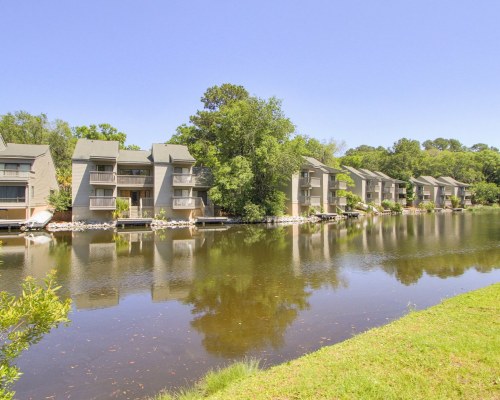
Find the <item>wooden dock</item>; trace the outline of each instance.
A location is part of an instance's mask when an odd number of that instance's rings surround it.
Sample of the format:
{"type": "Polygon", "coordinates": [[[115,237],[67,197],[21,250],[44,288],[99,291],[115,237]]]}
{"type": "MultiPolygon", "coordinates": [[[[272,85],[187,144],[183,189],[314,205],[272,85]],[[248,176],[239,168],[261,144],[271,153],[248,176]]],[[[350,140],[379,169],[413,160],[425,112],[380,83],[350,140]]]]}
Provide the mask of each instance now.
{"type": "Polygon", "coordinates": [[[339,215],[336,213],[316,213],[315,216],[322,220],[328,220],[337,219],[335,218],[339,215]]]}
{"type": "Polygon", "coordinates": [[[146,227],[150,226],[153,220],[152,218],[119,218],[116,225],[119,227],[124,228],[127,226],[146,226],[146,227]]]}
{"type": "Polygon", "coordinates": [[[359,212],[345,211],[347,212],[343,212],[343,215],[348,218],[358,218],[360,214],[359,212]]]}
{"type": "Polygon", "coordinates": [[[8,231],[11,231],[12,228],[19,230],[24,222],[26,221],[24,220],[17,220],[11,219],[13,220],[5,219],[1,219],[0,222],[0,229],[8,229],[8,231]]]}
{"type": "Polygon", "coordinates": [[[197,217],[195,221],[195,224],[202,224],[203,227],[207,224],[222,224],[222,225],[227,222],[228,218],[226,217],[197,217]]]}

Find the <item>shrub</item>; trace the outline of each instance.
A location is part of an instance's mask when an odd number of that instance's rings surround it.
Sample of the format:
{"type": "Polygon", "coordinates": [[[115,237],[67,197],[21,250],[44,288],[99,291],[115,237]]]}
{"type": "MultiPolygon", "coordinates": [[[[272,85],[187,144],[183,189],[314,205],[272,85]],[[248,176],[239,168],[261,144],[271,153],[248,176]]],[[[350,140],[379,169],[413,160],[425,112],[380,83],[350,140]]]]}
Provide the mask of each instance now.
{"type": "Polygon", "coordinates": [[[458,207],[460,204],[460,200],[457,196],[453,195],[450,197],[451,205],[452,203],[452,208],[458,208],[458,207]]]}
{"type": "Polygon", "coordinates": [[[67,190],[60,190],[58,191],[51,192],[47,199],[48,203],[57,211],[64,211],[68,210],[71,206],[72,199],[71,192],[67,190]]]}
{"type": "Polygon", "coordinates": [[[14,363],[16,358],[25,350],[42,339],[42,337],[60,324],[69,322],[67,317],[71,306],[71,299],[61,301],[56,293],[60,288],[55,286],[53,271],[45,280],[43,285],[38,285],[33,277],[27,277],[22,284],[22,293],[19,298],[6,292],[0,292],[0,399],[5,400],[12,399],[15,393],[9,389],[21,376],[20,370],[14,363]]]}
{"type": "Polygon", "coordinates": [[[248,203],[244,206],[242,220],[245,222],[249,222],[251,223],[256,222],[260,222],[264,219],[265,213],[264,209],[260,206],[252,203],[248,203]]]}
{"type": "Polygon", "coordinates": [[[117,198],[116,201],[116,208],[113,212],[113,218],[115,219],[119,218],[123,216],[125,212],[129,210],[129,202],[126,200],[122,198],[117,198]]]}
{"type": "Polygon", "coordinates": [[[387,200],[383,200],[381,204],[382,206],[385,210],[389,210],[394,206],[394,202],[386,199],[387,200]]]}
{"type": "Polygon", "coordinates": [[[391,211],[394,212],[398,213],[402,213],[403,209],[403,205],[398,202],[393,202],[392,206],[390,208],[391,211]]]}
{"type": "Polygon", "coordinates": [[[424,209],[428,210],[426,211],[429,212],[433,212],[435,208],[435,203],[432,201],[430,201],[424,204],[424,209]]]}

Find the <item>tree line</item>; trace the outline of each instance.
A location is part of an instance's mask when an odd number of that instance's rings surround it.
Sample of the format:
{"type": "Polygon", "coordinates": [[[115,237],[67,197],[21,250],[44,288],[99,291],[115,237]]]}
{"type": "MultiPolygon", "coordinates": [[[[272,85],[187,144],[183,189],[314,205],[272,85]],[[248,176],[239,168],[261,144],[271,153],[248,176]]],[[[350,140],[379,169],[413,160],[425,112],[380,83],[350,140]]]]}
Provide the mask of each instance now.
{"type": "MultiPolygon", "coordinates": [[[[208,88],[201,98],[202,108],[194,113],[187,122],[181,125],[166,143],[185,144],[199,165],[211,168],[214,180],[210,193],[211,199],[229,213],[242,216],[250,221],[266,215],[279,215],[284,211],[286,199],[282,190],[293,173],[299,171],[303,161],[302,156],[314,157],[326,165],[339,168],[343,165],[383,172],[392,177],[408,181],[410,177],[423,175],[440,176],[450,176],[462,182],[474,185],[475,200],[484,203],[497,202],[500,194],[500,149],[479,142],[468,148],[457,140],[440,138],[422,142],[406,138],[398,139],[391,148],[364,145],[348,150],[341,157],[342,144],[334,140],[321,141],[311,136],[298,133],[295,126],[282,110],[280,100],[274,97],[263,99],[253,96],[242,86],[227,83],[208,88]]],[[[122,149],[140,149],[135,145],[125,145],[127,135],[106,123],[72,127],[67,122],[58,119],[50,123],[45,114],[32,115],[24,111],[19,111],[0,116],[0,132],[6,142],[50,145],[61,188],[70,198],[71,176],[71,158],[77,139],[81,138],[118,141],[122,149]]]]}

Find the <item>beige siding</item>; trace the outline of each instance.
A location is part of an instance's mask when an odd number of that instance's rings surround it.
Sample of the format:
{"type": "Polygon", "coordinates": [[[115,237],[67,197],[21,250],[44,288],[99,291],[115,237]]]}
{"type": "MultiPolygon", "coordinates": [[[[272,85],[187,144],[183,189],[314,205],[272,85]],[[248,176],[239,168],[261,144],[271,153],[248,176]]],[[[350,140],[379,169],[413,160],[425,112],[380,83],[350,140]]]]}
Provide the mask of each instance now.
{"type": "Polygon", "coordinates": [[[30,179],[29,186],[30,186],[29,193],[31,198],[31,186],[34,186],[34,196],[30,200],[30,207],[35,207],[39,210],[48,207],[47,199],[51,190],[58,191],[58,186],[55,167],[49,151],[35,160],[32,166],[34,173],[30,179]]]}
{"type": "Polygon", "coordinates": [[[90,163],[83,161],[73,161],[72,166],[72,198],[73,212],[76,207],[86,207],[88,210],[89,204],[89,196],[91,195],[92,189],[90,183],[90,163]]]}

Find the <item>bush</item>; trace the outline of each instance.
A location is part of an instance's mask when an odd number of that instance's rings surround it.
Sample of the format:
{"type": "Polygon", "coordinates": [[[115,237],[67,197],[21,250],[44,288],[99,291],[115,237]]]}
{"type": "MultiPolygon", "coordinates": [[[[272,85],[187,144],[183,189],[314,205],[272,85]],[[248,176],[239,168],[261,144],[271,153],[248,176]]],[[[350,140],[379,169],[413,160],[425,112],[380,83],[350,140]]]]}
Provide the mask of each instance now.
{"type": "Polygon", "coordinates": [[[460,204],[460,200],[457,196],[453,195],[450,197],[451,205],[452,203],[452,208],[458,208],[460,204]]]}
{"type": "Polygon", "coordinates": [[[397,213],[402,213],[403,209],[403,205],[398,202],[393,202],[393,204],[390,208],[391,211],[397,213]]]}
{"type": "Polygon", "coordinates": [[[361,200],[361,198],[357,195],[349,191],[347,191],[345,192],[346,202],[346,207],[349,211],[350,210],[354,209],[361,200]]]}
{"type": "Polygon", "coordinates": [[[116,201],[116,208],[114,212],[113,210],[113,218],[115,219],[119,218],[123,216],[125,212],[129,210],[129,202],[126,200],[122,198],[117,198],[116,201]]]}
{"type": "Polygon", "coordinates": [[[60,324],[69,322],[67,317],[71,306],[71,299],[61,301],[57,294],[59,287],[55,287],[54,273],[50,273],[46,278],[43,285],[38,285],[33,277],[27,277],[22,284],[22,295],[18,298],[6,292],[0,292],[0,400],[12,399],[15,393],[9,389],[21,376],[20,370],[14,363],[15,359],[25,350],[42,339],[42,337],[60,324]]]}
{"type": "Polygon", "coordinates": [[[432,201],[428,201],[430,202],[424,203],[424,209],[428,211],[426,212],[433,212],[435,208],[435,203],[432,201]]]}
{"type": "Polygon", "coordinates": [[[55,191],[50,194],[47,199],[48,203],[57,211],[64,211],[68,210],[71,206],[72,199],[71,192],[67,190],[58,190],[60,191],[55,191]]]}
{"type": "Polygon", "coordinates": [[[256,222],[260,222],[264,219],[265,213],[264,209],[260,206],[252,203],[248,203],[244,206],[242,220],[245,222],[249,222],[251,223],[256,222]]]}
{"type": "Polygon", "coordinates": [[[474,203],[484,204],[482,205],[493,204],[499,202],[500,198],[500,187],[493,183],[481,182],[477,182],[472,188],[473,197],[474,203]]]}
{"type": "Polygon", "coordinates": [[[381,204],[382,206],[385,210],[389,210],[393,208],[391,207],[394,207],[395,202],[385,199],[387,200],[383,200],[381,204]]]}

